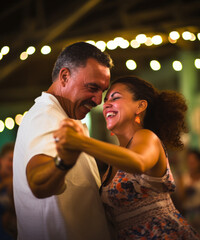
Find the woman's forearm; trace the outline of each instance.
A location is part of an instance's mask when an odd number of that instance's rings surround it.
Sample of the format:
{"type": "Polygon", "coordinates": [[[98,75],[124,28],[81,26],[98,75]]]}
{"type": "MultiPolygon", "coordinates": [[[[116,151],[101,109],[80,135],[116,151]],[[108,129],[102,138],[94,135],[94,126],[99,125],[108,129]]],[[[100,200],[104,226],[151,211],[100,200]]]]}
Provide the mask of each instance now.
{"type": "Polygon", "coordinates": [[[85,136],[80,136],[81,140],[79,144],[79,149],[96,158],[110,165],[116,166],[118,168],[125,171],[132,172],[144,172],[145,170],[141,155],[123,147],[118,146],[113,144],[107,143],[85,136]]]}

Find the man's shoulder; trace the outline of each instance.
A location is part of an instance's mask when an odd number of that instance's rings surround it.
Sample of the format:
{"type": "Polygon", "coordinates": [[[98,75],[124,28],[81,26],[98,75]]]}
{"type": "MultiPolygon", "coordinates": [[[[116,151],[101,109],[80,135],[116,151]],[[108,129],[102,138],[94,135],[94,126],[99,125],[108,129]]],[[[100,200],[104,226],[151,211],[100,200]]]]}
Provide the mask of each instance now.
{"type": "Polygon", "coordinates": [[[67,116],[64,110],[54,95],[44,92],[42,92],[41,96],[40,96],[35,99],[35,103],[31,108],[28,113],[30,116],[34,116],[36,115],[39,119],[40,117],[45,118],[50,118],[48,117],[55,118],[60,118],[62,119],[67,117],[67,116]]]}

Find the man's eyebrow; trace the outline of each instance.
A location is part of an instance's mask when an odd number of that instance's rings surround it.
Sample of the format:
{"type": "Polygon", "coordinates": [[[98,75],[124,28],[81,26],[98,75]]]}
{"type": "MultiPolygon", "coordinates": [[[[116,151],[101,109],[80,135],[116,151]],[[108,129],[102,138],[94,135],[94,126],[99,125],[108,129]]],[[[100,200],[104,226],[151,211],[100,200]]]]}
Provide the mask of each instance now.
{"type": "Polygon", "coordinates": [[[92,86],[97,88],[101,88],[100,87],[98,84],[94,83],[89,83],[85,84],[88,86],[92,86]]]}

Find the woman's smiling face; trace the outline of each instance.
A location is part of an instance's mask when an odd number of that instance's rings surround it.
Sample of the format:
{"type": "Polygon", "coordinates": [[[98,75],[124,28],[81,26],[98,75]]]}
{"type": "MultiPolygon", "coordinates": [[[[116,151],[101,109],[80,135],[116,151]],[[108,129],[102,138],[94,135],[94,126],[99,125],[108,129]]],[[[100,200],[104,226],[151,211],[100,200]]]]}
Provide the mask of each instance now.
{"type": "Polygon", "coordinates": [[[131,126],[129,124],[133,125],[133,124],[138,106],[139,101],[134,101],[133,98],[133,94],[128,91],[128,89],[125,84],[119,83],[115,83],[117,84],[112,85],[110,89],[108,91],[104,100],[103,110],[103,114],[105,118],[107,125],[107,129],[112,130],[123,130],[123,127],[131,126]]]}

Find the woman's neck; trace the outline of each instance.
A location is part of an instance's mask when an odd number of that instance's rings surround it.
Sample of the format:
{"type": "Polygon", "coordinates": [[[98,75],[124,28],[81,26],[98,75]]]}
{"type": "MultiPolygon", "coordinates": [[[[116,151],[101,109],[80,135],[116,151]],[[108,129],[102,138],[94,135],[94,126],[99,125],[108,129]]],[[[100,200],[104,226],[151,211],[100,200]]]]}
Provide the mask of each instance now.
{"type": "Polygon", "coordinates": [[[143,128],[140,127],[136,129],[127,129],[127,131],[122,131],[123,134],[117,133],[116,134],[117,137],[119,142],[120,146],[124,147],[128,147],[126,146],[130,144],[128,144],[130,140],[130,139],[133,140],[130,138],[133,138],[135,133],[139,130],[143,128]]]}

